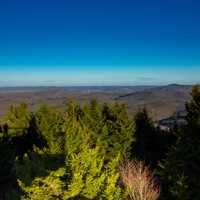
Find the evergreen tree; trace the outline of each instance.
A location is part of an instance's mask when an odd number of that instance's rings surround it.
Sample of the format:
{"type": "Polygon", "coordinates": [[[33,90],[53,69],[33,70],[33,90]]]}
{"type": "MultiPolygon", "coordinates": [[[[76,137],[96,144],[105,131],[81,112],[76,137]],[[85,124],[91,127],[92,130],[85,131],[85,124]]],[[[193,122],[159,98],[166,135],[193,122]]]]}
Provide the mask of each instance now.
{"type": "Polygon", "coordinates": [[[67,160],[68,169],[70,170],[70,180],[68,184],[68,189],[65,194],[66,199],[77,197],[81,198],[82,197],[89,199],[106,199],[111,200],[118,199],[122,199],[123,193],[119,186],[117,185],[119,177],[119,175],[117,171],[117,167],[118,159],[117,157],[108,163],[106,164],[103,157],[99,151],[98,147],[94,148],[90,148],[86,143],[82,148],[82,149],[79,153],[73,154],[67,160]]]}
{"type": "Polygon", "coordinates": [[[60,113],[54,108],[44,104],[44,105],[41,106],[35,114],[36,123],[37,129],[40,135],[44,138],[51,153],[54,154],[58,153],[59,154],[63,153],[64,145],[64,134],[62,131],[62,123],[63,121],[60,113]]]}
{"type": "Polygon", "coordinates": [[[176,144],[171,150],[168,155],[167,159],[162,163],[161,167],[161,175],[163,182],[163,199],[189,200],[191,199],[196,200],[200,199],[200,192],[199,194],[200,183],[200,133],[200,86],[195,86],[192,91],[192,100],[186,104],[186,108],[188,113],[186,118],[187,122],[186,126],[180,135],[176,144]]]}
{"type": "Polygon", "coordinates": [[[41,106],[35,113],[29,113],[27,106],[23,104],[17,107],[12,107],[11,112],[6,116],[5,125],[2,129],[5,133],[1,135],[0,148],[2,155],[0,159],[2,176],[2,180],[10,181],[11,185],[6,189],[2,187],[3,194],[1,197],[7,200],[20,198],[23,199],[31,199],[35,200],[44,199],[106,199],[111,200],[124,198],[125,192],[119,185],[118,161],[124,156],[130,154],[130,146],[134,138],[134,124],[129,118],[125,106],[117,104],[99,104],[95,100],[82,107],[78,104],[74,102],[70,102],[67,106],[66,112],[62,115],[56,110],[46,105],[41,106]]]}
{"type": "Polygon", "coordinates": [[[133,158],[136,157],[137,159],[145,161],[146,164],[153,166],[155,166],[158,159],[157,153],[158,154],[159,153],[159,149],[157,141],[158,141],[158,135],[155,128],[152,120],[149,116],[147,110],[144,108],[136,114],[135,119],[135,133],[136,141],[137,142],[133,143],[133,150],[132,148],[133,154],[133,158]]]}
{"type": "Polygon", "coordinates": [[[16,136],[20,136],[24,134],[27,130],[29,126],[30,118],[31,120],[31,115],[28,109],[28,108],[27,104],[23,103],[19,104],[21,105],[13,106],[11,106],[10,109],[5,118],[3,121],[3,122],[8,128],[8,134],[12,137],[16,136]]]}
{"type": "Polygon", "coordinates": [[[21,199],[24,200],[42,200],[40,199],[47,200],[58,200],[63,199],[63,195],[65,186],[65,184],[62,180],[62,176],[63,177],[65,173],[65,169],[63,168],[59,168],[59,169],[55,171],[51,171],[49,175],[45,177],[37,177],[32,181],[31,185],[26,186],[23,182],[19,181],[19,185],[20,185],[24,193],[24,194],[21,199]]]}
{"type": "Polygon", "coordinates": [[[0,199],[5,200],[16,200],[20,199],[19,192],[18,194],[19,189],[17,181],[16,173],[15,168],[15,162],[16,152],[14,147],[11,143],[9,138],[5,137],[0,137],[0,199]]]}
{"type": "MultiPolygon", "coordinates": [[[[38,134],[36,125],[34,115],[28,111],[27,105],[23,103],[18,106],[12,106],[4,121],[3,132],[0,143],[0,151],[1,157],[0,161],[1,167],[0,172],[3,173],[1,177],[3,182],[2,183],[6,187],[2,186],[2,194],[4,194],[4,199],[18,199],[20,194],[20,190],[19,186],[17,182],[17,166],[16,159],[20,162],[24,162],[24,155],[26,154],[30,155],[33,150],[34,145],[39,147],[43,147],[44,143],[43,139],[38,134]]],[[[27,172],[24,174],[27,175],[27,172]]]]}
{"type": "MultiPolygon", "coordinates": [[[[64,133],[63,141],[65,144],[64,146],[65,164],[60,162],[56,166],[51,163],[50,156],[53,154],[48,154],[48,148],[42,150],[36,149],[30,154],[24,156],[23,162],[19,161],[17,163],[17,172],[20,185],[24,193],[24,199],[70,199],[109,199],[107,200],[122,199],[124,196],[124,192],[120,186],[118,185],[119,177],[117,166],[122,153],[128,152],[133,130],[131,121],[124,121],[128,119],[128,117],[123,109],[125,108],[118,105],[111,106],[109,111],[114,116],[115,120],[111,121],[105,118],[102,113],[103,110],[101,106],[93,102],[89,105],[88,109],[81,109],[79,105],[74,102],[69,102],[64,118],[64,122],[61,126],[64,133]],[[100,125],[98,131],[94,128],[94,122],[105,122],[100,125]],[[110,130],[105,130],[105,127],[110,127],[110,130]],[[44,158],[45,156],[49,158],[46,161],[44,158]],[[96,119],[93,121],[93,117],[96,119]],[[108,152],[110,152],[108,157],[108,152]]],[[[40,130],[42,135],[47,132],[45,128],[40,130]]],[[[43,116],[45,120],[49,119],[49,114],[43,116]]],[[[45,126],[45,121],[40,118],[40,122],[45,126]]],[[[56,123],[59,119],[54,119],[56,123]]],[[[52,140],[51,137],[46,140],[52,140]]]]}

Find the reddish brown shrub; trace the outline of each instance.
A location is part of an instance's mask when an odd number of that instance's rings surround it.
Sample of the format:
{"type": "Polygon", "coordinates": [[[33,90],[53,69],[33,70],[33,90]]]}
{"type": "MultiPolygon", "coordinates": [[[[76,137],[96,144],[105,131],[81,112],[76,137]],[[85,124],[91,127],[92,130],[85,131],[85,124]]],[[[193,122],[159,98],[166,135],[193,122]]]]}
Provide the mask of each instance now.
{"type": "Polygon", "coordinates": [[[160,187],[156,182],[155,178],[153,174],[149,169],[149,167],[145,166],[143,162],[135,160],[133,161],[126,161],[120,164],[120,171],[122,180],[125,186],[127,187],[130,198],[134,200],[157,200],[160,194],[160,187]]]}

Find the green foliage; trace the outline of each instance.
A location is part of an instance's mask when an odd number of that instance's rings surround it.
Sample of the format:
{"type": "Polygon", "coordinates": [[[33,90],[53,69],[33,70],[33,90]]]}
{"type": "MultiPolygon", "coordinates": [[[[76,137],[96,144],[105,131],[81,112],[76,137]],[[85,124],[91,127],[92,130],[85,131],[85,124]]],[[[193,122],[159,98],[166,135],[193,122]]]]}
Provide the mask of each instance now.
{"type": "Polygon", "coordinates": [[[173,196],[177,198],[178,199],[189,199],[188,194],[188,190],[187,179],[184,175],[180,176],[182,175],[176,175],[176,182],[173,183],[173,185],[171,185],[169,189],[172,195],[173,196]]]}
{"type": "Polygon", "coordinates": [[[29,154],[25,154],[23,157],[23,160],[16,159],[16,172],[18,179],[26,185],[31,185],[31,182],[37,177],[44,177],[48,175],[49,173],[50,172],[64,166],[64,164],[62,161],[61,157],[62,156],[49,154],[49,150],[48,149],[44,149],[40,150],[40,149],[34,146],[33,151],[29,152],[29,154]]]}
{"type": "Polygon", "coordinates": [[[21,199],[24,200],[42,200],[40,199],[47,200],[58,200],[62,198],[65,185],[63,181],[62,182],[61,177],[63,177],[65,173],[65,169],[63,168],[59,168],[58,170],[50,172],[50,173],[48,176],[44,177],[38,177],[33,180],[30,186],[26,186],[23,182],[19,181],[19,184],[25,194],[26,195],[23,195],[21,199]]]}
{"type": "Polygon", "coordinates": [[[135,119],[135,133],[136,141],[137,142],[133,143],[133,150],[132,148],[133,153],[133,157],[136,157],[137,159],[145,161],[146,164],[153,166],[155,166],[158,159],[159,148],[158,141],[158,135],[155,128],[152,120],[149,116],[146,109],[144,108],[136,114],[135,119]]]}
{"type": "Polygon", "coordinates": [[[47,143],[49,150],[52,154],[61,153],[63,152],[64,145],[63,141],[64,135],[62,131],[62,118],[60,113],[54,108],[47,105],[42,105],[39,109],[35,114],[37,130],[44,138],[47,143]]]}
{"type": "Polygon", "coordinates": [[[133,121],[129,119],[126,109],[125,105],[114,104],[112,105],[106,105],[108,104],[101,105],[94,101],[94,103],[92,100],[91,105],[87,105],[87,109],[83,108],[83,114],[82,121],[86,127],[93,131],[91,132],[93,141],[99,146],[104,148],[101,150],[106,152],[107,157],[117,156],[117,155],[120,150],[120,154],[123,155],[129,156],[131,148],[131,144],[134,139],[133,134],[134,136],[134,125],[133,121]]]}
{"type": "Polygon", "coordinates": [[[186,105],[186,109],[188,113],[187,117],[188,127],[192,127],[190,128],[194,129],[193,133],[189,133],[191,134],[195,134],[194,137],[197,133],[199,136],[198,132],[200,129],[200,85],[198,85],[194,87],[192,91],[192,98],[191,102],[187,103],[186,105]]]}
{"type": "Polygon", "coordinates": [[[1,137],[0,140],[0,199],[5,200],[9,199],[10,200],[14,199],[15,200],[19,199],[18,193],[17,190],[18,189],[17,184],[15,170],[14,171],[15,163],[15,150],[6,137],[6,139],[5,139],[1,137]]]}
{"type": "Polygon", "coordinates": [[[166,157],[166,153],[168,152],[171,145],[175,143],[176,139],[176,136],[173,131],[168,131],[160,130],[157,126],[156,128],[146,109],[144,108],[141,110],[136,114],[134,119],[135,123],[135,135],[136,141],[133,143],[132,148],[132,155],[133,159],[138,158],[136,159],[141,160],[143,161],[153,169],[156,169],[160,160],[166,157]]]}
{"type": "Polygon", "coordinates": [[[29,126],[29,122],[31,117],[30,111],[29,113],[27,104],[23,103],[19,104],[21,105],[16,106],[12,106],[11,105],[10,110],[4,120],[4,124],[5,122],[9,128],[8,134],[12,137],[16,136],[20,136],[24,134],[24,132],[26,132],[29,126]]]}
{"type": "Polygon", "coordinates": [[[134,125],[133,121],[129,119],[126,109],[124,105],[115,104],[111,105],[107,104],[100,104],[94,100],[82,107],[78,104],[74,102],[69,102],[66,111],[62,114],[54,108],[43,104],[36,112],[30,113],[26,105],[22,104],[16,107],[12,107],[4,122],[7,126],[7,131],[4,131],[1,137],[0,149],[2,154],[7,153],[5,159],[1,158],[0,163],[6,163],[5,167],[1,168],[2,176],[6,182],[10,181],[12,186],[7,185],[8,189],[2,187],[3,194],[0,198],[7,200],[13,199],[36,200],[42,199],[46,200],[53,199],[109,199],[107,200],[123,199],[125,195],[125,191],[119,185],[118,163],[122,156],[129,156],[131,145],[134,139],[134,125]]]}
{"type": "Polygon", "coordinates": [[[196,200],[200,199],[200,195],[199,191],[200,185],[200,165],[199,167],[200,159],[200,127],[200,86],[195,86],[192,92],[192,97],[194,98],[190,102],[186,104],[186,108],[188,113],[186,118],[188,123],[180,135],[176,144],[170,151],[167,157],[161,166],[161,177],[163,181],[164,185],[163,190],[163,196],[167,199],[187,200],[191,199],[196,200]]]}
{"type": "Polygon", "coordinates": [[[162,158],[166,158],[160,164],[159,176],[162,183],[162,199],[171,200],[196,200],[200,199],[199,191],[200,185],[200,134],[200,86],[195,86],[192,92],[193,99],[186,105],[187,113],[187,125],[182,129],[177,131],[177,139],[176,144],[171,147],[173,141],[172,132],[167,133],[155,128],[153,122],[145,109],[139,112],[133,120],[129,118],[125,105],[117,104],[101,104],[94,100],[82,106],[73,101],[68,103],[65,112],[63,113],[54,108],[47,105],[43,105],[35,112],[29,112],[26,103],[15,107],[13,105],[3,121],[3,125],[0,129],[0,199],[11,200],[25,199],[23,200],[38,200],[42,199],[47,200],[68,200],[94,199],[99,200],[120,200],[126,198],[126,189],[122,187],[118,170],[118,163],[125,157],[143,160],[153,168],[157,168],[157,164],[162,158]]]}
{"type": "Polygon", "coordinates": [[[9,161],[5,168],[0,171],[6,174],[5,181],[11,180],[13,176],[17,186],[14,190],[10,190],[10,195],[6,194],[2,198],[16,198],[23,194],[22,199],[67,199],[71,198],[100,199],[122,199],[123,193],[122,189],[118,185],[119,175],[117,171],[117,165],[121,155],[129,154],[130,146],[133,139],[133,123],[128,117],[125,107],[117,104],[113,105],[100,105],[95,100],[86,105],[82,108],[74,102],[69,103],[63,118],[57,110],[46,105],[41,106],[35,113],[29,113],[26,105],[22,104],[16,107],[12,107],[5,120],[8,128],[7,142],[1,142],[2,152],[9,151],[6,154],[5,160],[1,159],[2,162],[9,161]],[[42,143],[46,143],[46,147],[43,146],[42,143]],[[36,145],[44,149],[39,149],[36,145]],[[64,163],[63,157],[66,158],[64,163]],[[12,173],[14,168],[14,175],[12,173]]]}
{"type": "Polygon", "coordinates": [[[82,150],[82,151],[77,154],[72,154],[70,159],[68,159],[67,164],[70,171],[70,175],[71,179],[68,185],[68,190],[66,193],[65,198],[68,199],[73,197],[80,196],[90,199],[110,199],[108,200],[117,199],[121,199],[123,194],[122,190],[120,188],[117,184],[119,177],[119,175],[116,169],[118,162],[119,156],[106,164],[104,159],[99,152],[99,147],[91,148],[85,145],[82,150]]]}
{"type": "Polygon", "coordinates": [[[114,116],[113,118],[106,118],[104,114],[104,106],[100,105],[96,101],[92,101],[91,104],[84,105],[83,110],[76,103],[72,102],[70,103],[65,116],[64,128],[66,132],[65,139],[65,144],[66,160],[68,175],[70,178],[65,198],[107,199],[120,199],[123,195],[123,193],[119,186],[117,186],[119,175],[116,169],[119,158],[119,154],[128,153],[133,136],[133,123],[130,121],[123,122],[126,118],[121,119],[122,106],[119,110],[119,105],[115,105],[111,107],[108,107],[110,114],[114,116]],[[124,140],[121,139],[123,136],[124,140]]]}

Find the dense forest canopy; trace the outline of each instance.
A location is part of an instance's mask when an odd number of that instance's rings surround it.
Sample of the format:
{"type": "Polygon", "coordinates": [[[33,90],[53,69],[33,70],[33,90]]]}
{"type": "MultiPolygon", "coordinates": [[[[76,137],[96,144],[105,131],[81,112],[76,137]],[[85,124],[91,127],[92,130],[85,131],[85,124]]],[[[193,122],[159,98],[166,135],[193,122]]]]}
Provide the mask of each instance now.
{"type": "Polygon", "coordinates": [[[48,105],[41,105],[35,112],[30,112],[27,105],[23,103],[17,106],[11,106],[10,110],[1,122],[0,135],[0,200],[34,200],[97,199],[119,200],[123,199],[146,200],[154,200],[158,199],[165,200],[200,200],[200,134],[200,86],[195,86],[192,91],[192,100],[186,104],[187,115],[186,119],[187,123],[182,127],[175,127],[170,130],[161,130],[155,126],[146,109],[139,111],[133,119],[128,115],[126,105],[101,103],[94,100],[81,106],[73,100],[67,104],[64,112],[48,105]]]}

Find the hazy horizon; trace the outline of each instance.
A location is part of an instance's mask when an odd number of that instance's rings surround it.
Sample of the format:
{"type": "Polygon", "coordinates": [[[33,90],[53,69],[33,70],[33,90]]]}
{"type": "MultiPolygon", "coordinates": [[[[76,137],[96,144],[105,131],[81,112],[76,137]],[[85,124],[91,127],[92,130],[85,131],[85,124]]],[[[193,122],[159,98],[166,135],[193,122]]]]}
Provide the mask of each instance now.
{"type": "Polygon", "coordinates": [[[91,85],[87,84],[77,85],[15,85],[1,86],[0,84],[0,88],[78,88],[85,87],[85,88],[89,87],[93,88],[98,87],[96,88],[105,87],[151,87],[174,86],[191,86],[200,84],[198,83],[185,83],[187,84],[181,83],[169,83],[167,84],[157,84],[147,85],[143,84],[127,85],[122,85],[118,84],[114,85],[105,85],[101,84],[91,85]]]}

